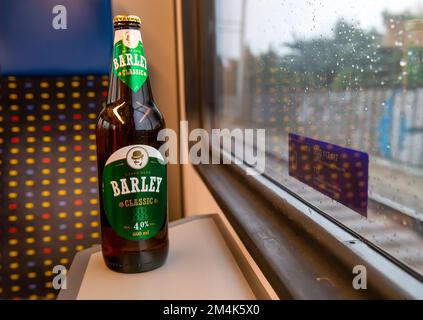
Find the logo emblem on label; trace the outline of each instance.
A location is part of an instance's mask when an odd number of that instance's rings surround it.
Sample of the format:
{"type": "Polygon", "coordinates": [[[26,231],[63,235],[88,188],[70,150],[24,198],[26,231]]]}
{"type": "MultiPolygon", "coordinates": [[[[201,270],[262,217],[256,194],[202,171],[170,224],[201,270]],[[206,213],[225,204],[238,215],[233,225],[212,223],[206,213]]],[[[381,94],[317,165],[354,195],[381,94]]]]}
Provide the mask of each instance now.
{"type": "Polygon", "coordinates": [[[123,42],[125,46],[131,49],[135,49],[138,45],[138,44],[141,40],[139,36],[137,37],[139,34],[131,32],[131,31],[128,30],[124,32],[123,42]]]}
{"type": "Polygon", "coordinates": [[[127,156],[126,154],[126,159],[128,166],[134,169],[141,169],[145,167],[147,165],[149,158],[147,151],[144,148],[140,147],[134,147],[128,151],[127,156]]]}

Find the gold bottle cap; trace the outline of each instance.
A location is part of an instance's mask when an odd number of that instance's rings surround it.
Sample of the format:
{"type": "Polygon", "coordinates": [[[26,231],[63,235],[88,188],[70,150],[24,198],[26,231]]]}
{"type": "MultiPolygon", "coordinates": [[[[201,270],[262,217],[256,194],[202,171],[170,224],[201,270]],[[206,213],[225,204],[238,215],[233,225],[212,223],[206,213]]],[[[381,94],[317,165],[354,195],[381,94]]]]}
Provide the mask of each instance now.
{"type": "Polygon", "coordinates": [[[115,24],[121,22],[134,22],[140,24],[141,24],[141,20],[138,16],[134,15],[118,15],[113,18],[113,23],[115,24]]]}

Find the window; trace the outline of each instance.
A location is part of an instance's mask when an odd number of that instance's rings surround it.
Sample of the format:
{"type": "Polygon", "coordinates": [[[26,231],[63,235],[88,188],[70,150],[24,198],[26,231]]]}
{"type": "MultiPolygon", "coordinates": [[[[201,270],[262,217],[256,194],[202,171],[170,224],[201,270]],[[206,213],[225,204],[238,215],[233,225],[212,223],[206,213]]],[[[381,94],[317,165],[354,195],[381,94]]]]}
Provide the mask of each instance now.
{"type": "Polygon", "coordinates": [[[330,218],[357,235],[416,275],[423,275],[423,46],[423,9],[417,0],[391,1],[375,1],[357,0],[352,2],[301,0],[236,0],[230,1],[214,0],[215,22],[214,26],[216,58],[213,65],[214,91],[214,107],[211,114],[203,114],[214,128],[266,128],[266,176],[330,218]],[[288,135],[292,133],[369,153],[369,200],[366,218],[290,176],[288,168],[288,135]]]}

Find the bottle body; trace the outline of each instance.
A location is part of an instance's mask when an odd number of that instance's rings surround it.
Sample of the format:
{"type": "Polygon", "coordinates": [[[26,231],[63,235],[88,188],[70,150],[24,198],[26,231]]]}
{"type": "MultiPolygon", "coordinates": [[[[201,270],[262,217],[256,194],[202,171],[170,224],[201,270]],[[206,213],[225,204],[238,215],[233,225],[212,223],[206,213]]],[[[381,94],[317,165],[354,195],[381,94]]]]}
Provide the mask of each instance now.
{"type": "Polygon", "coordinates": [[[158,131],[165,128],[164,118],[153,101],[145,58],[137,43],[141,39],[137,24],[129,24],[124,21],[115,29],[114,55],[111,68],[109,90],[107,103],[99,115],[96,131],[101,223],[102,243],[102,252],[106,265],[111,269],[119,272],[132,273],[148,271],[163,265],[168,253],[168,229],[166,165],[162,156],[158,150],[163,142],[157,140],[158,131]]]}

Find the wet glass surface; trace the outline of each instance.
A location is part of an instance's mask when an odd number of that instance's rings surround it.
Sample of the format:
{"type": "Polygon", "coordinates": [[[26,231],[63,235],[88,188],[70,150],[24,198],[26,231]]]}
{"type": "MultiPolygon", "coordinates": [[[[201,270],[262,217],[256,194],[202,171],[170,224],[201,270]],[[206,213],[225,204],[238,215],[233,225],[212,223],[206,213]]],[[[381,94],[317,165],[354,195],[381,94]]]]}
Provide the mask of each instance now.
{"type": "Polygon", "coordinates": [[[216,109],[212,118],[214,127],[239,128],[266,128],[266,175],[363,237],[420,274],[423,269],[423,6],[420,1],[409,0],[401,1],[381,0],[373,1],[357,0],[353,2],[301,0],[236,0],[230,1],[216,0],[216,46],[217,62],[215,70],[216,87],[215,91],[216,109]],[[368,153],[369,157],[369,198],[367,219],[288,175],[288,136],[289,132],[368,153]]]}

